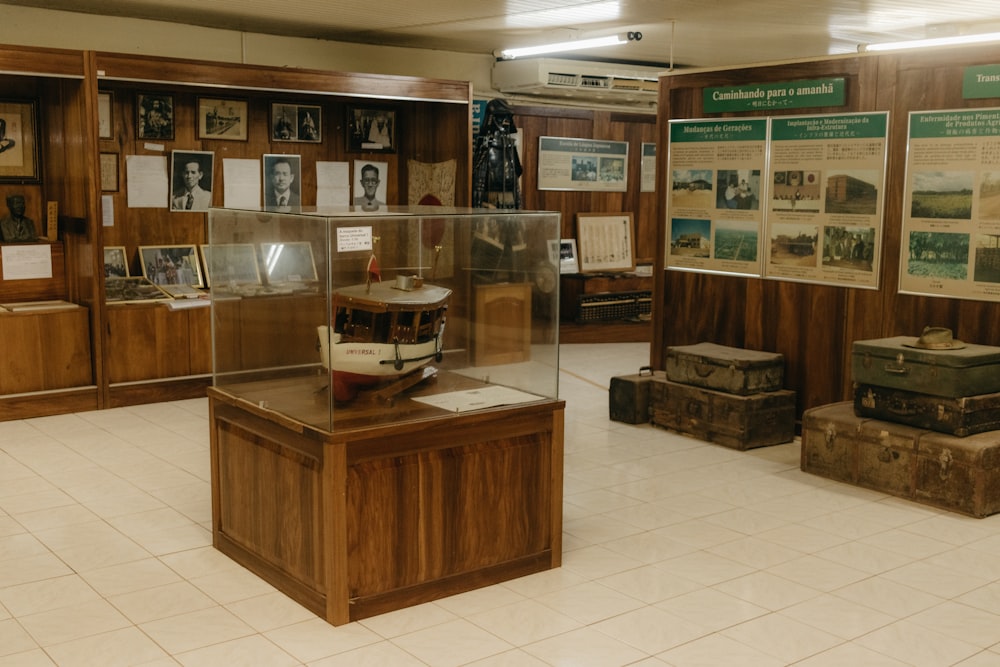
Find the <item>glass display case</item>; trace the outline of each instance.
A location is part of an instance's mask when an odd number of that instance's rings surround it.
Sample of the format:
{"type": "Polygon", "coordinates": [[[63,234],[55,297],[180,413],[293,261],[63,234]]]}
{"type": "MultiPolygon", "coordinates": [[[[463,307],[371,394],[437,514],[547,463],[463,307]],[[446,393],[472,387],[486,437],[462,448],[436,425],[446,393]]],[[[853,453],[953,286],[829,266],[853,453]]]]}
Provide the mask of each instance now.
{"type": "Polygon", "coordinates": [[[200,249],[212,301],[213,384],[228,394],[307,425],[334,432],[558,398],[558,266],[560,213],[428,207],[382,207],[378,211],[310,209],[286,213],[216,208],[208,212],[208,243],[200,249]]]}

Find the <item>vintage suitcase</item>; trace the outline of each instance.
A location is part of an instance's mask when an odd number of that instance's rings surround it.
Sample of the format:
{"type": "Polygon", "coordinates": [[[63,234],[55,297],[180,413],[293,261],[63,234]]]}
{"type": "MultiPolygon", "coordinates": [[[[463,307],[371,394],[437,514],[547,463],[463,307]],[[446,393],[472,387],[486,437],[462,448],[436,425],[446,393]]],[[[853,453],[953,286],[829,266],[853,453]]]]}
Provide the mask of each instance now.
{"type": "Polygon", "coordinates": [[[857,416],[851,402],[840,402],[806,410],[803,414],[800,465],[802,471],[903,497],[911,497],[914,489],[914,459],[917,440],[926,431],[914,427],[857,416]]]}
{"type": "Polygon", "coordinates": [[[936,396],[903,390],[864,384],[855,385],[854,396],[854,411],[859,416],[880,419],[919,427],[962,437],[977,433],[1000,429],[1000,393],[994,393],[955,398],[936,396]]]}
{"type": "Polygon", "coordinates": [[[970,344],[959,347],[935,349],[916,347],[921,338],[899,336],[890,338],[856,341],[852,345],[852,375],[855,383],[895,388],[925,394],[954,398],[1000,392],[1000,347],[970,344]]]}
{"type": "Polygon", "coordinates": [[[783,390],[745,395],[739,395],[658,379],[653,383],[652,419],[654,424],[710,442],[741,450],[784,443],[794,440],[795,422],[795,391],[783,390]]]}
{"type": "Polygon", "coordinates": [[[669,346],[666,350],[665,370],[667,379],[671,381],[739,395],[746,395],[783,389],[784,380],[784,359],[782,354],[736,348],[704,342],[685,346],[669,346]]]}
{"type": "Polygon", "coordinates": [[[853,484],[857,478],[858,434],[863,419],[854,415],[852,404],[846,402],[823,405],[805,410],[802,417],[800,461],[801,470],[823,477],[853,484]]]}
{"type": "Polygon", "coordinates": [[[916,478],[914,498],[919,501],[979,518],[1000,512],[1000,432],[987,432],[961,437],[927,431],[919,440],[916,455],[916,478]]]}
{"type": "Polygon", "coordinates": [[[1000,432],[987,432],[961,437],[897,423],[856,416],[852,400],[808,409],[803,415],[800,468],[806,472],[977,517],[983,517],[1000,511],[1000,432]]]}
{"type": "Polygon", "coordinates": [[[637,374],[618,376],[611,378],[609,392],[609,416],[612,421],[634,424],[649,423],[650,419],[650,386],[654,375],[650,367],[644,365],[637,374]]]}

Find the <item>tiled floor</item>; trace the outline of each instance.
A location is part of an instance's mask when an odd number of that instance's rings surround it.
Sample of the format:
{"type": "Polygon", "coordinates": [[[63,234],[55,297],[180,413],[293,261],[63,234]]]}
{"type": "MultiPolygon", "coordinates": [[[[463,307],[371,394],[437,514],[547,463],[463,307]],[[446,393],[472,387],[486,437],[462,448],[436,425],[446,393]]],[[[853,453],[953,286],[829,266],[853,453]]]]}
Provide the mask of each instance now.
{"type": "Polygon", "coordinates": [[[564,567],[335,629],[211,548],[207,413],[204,399],[0,423],[0,666],[112,667],[120,665],[386,667],[477,665],[483,667],[746,666],[1000,665],[1000,516],[977,521],[800,473],[797,443],[739,452],[656,429],[607,421],[609,377],[634,371],[649,359],[647,344],[562,345],[561,395],[567,400],[564,567]]]}

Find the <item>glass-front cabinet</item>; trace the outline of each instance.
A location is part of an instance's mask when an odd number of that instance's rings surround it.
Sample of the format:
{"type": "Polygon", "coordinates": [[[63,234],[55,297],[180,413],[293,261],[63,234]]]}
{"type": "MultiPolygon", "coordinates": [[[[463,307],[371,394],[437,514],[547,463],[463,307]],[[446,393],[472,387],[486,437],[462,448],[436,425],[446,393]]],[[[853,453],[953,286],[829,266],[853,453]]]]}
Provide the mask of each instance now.
{"type": "Polygon", "coordinates": [[[213,386],[238,398],[316,428],[333,432],[558,398],[558,252],[561,216],[553,212],[497,212],[481,209],[383,206],[377,211],[307,209],[284,212],[211,208],[207,244],[200,249],[212,299],[213,386]]]}

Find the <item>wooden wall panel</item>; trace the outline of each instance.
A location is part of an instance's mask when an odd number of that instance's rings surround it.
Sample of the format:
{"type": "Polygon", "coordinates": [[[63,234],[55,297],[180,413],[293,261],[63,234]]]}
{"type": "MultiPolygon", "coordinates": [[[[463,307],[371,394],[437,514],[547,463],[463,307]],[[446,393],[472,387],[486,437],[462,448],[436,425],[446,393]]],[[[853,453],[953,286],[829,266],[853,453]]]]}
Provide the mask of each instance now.
{"type": "Polygon", "coordinates": [[[0,395],[70,388],[89,385],[91,381],[91,345],[87,308],[60,311],[4,313],[0,317],[0,336],[6,353],[0,377],[0,395]]]}
{"type": "Polygon", "coordinates": [[[524,170],[522,181],[523,208],[529,210],[549,210],[562,212],[562,238],[576,238],[576,217],[578,213],[608,213],[631,212],[635,222],[636,256],[639,261],[652,263],[656,238],[656,194],[640,192],[641,178],[641,143],[656,143],[656,116],[650,114],[543,107],[514,107],[515,122],[520,133],[520,157],[524,170]],[[537,190],[538,145],[540,136],[566,137],[628,142],[629,153],[627,190],[623,192],[588,192],[537,190]]]}
{"type": "MultiPolygon", "coordinates": [[[[786,387],[797,391],[797,411],[851,397],[850,352],[854,340],[902,335],[918,335],[925,325],[948,326],[963,340],[1000,346],[1000,304],[898,293],[908,117],[909,111],[999,106],[999,99],[962,100],[962,76],[965,66],[1000,63],[1000,50],[966,48],[922,53],[853,57],[732,70],[672,75],[660,79],[659,147],[667,146],[669,119],[714,117],[703,112],[702,91],[707,87],[789,81],[844,76],[848,88],[844,107],[716,115],[721,116],[840,113],[888,110],[890,118],[880,289],[874,290],[719,276],[664,270],[665,224],[658,228],[651,365],[663,369],[666,346],[704,341],[783,353],[786,359],[786,387]]],[[[663,149],[658,154],[658,187],[666,188],[666,155],[663,149]]],[[[660,202],[659,219],[667,220],[666,202],[660,202]]]]}
{"type": "MultiPolygon", "coordinates": [[[[798,411],[817,404],[840,400],[846,390],[843,360],[849,346],[844,334],[850,306],[850,290],[840,287],[664,270],[663,250],[666,246],[666,224],[657,225],[656,282],[653,319],[654,327],[651,362],[655,368],[664,368],[666,347],[707,341],[736,347],[781,352],[786,358],[785,387],[796,390],[798,411]]],[[[874,84],[871,68],[865,69],[859,57],[826,62],[669,76],[661,78],[659,146],[667,147],[670,119],[792,115],[804,113],[840,113],[869,110],[860,107],[863,87],[874,84]],[[702,92],[705,87],[740,85],[843,76],[846,82],[846,106],[803,110],[704,114],[702,92]]],[[[657,155],[658,188],[664,192],[668,183],[666,149],[661,149],[657,155]]],[[[660,202],[659,220],[667,220],[666,200],[660,202]]]]}

